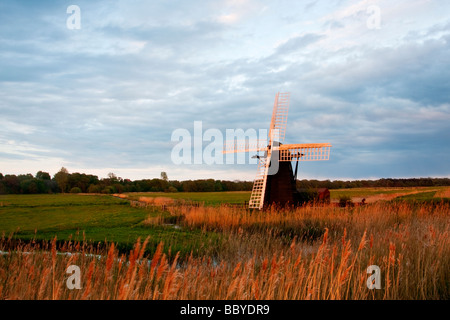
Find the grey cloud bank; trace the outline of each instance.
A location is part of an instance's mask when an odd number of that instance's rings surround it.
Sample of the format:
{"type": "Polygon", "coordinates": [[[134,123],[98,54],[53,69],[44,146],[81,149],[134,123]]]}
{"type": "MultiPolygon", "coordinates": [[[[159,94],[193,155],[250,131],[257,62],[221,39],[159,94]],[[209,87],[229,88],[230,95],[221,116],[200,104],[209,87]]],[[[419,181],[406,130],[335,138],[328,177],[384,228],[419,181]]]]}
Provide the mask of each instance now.
{"type": "Polygon", "coordinates": [[[0,173],[35,173],[39,170],[55,173],[60,167],[104,176],[111,171],[125,178],[137,179],[158,177],[161,171],[166,171],[171,179],[191,179],[212,178],[253,180],[256,165],[175,165],[169,160],[172,148],[171,133],[179,127],[192,131],[194,121],[202,121],[204,130],[215,127],[223,132],[228,128],[268,129],[275,92],[291,91],[291,104],[285,143],[329,142],[333,145],[330,161],[321,163],[301,163],[299,178],[336,179],[352,179],[389,177],[450,176],[450,21],[450,4],[446,2],[418,1],[352,1],[279,2],[239,1],[136,1],[94,2],[82,1],[0,2],[0,173]],[[75,4],[81,8],[81,30],[70,30],[66,28],[67,6],[75,4]],[[367,8],[372,5],[379,6],[381,15],[380,30],[366,28],[367,8]]]}

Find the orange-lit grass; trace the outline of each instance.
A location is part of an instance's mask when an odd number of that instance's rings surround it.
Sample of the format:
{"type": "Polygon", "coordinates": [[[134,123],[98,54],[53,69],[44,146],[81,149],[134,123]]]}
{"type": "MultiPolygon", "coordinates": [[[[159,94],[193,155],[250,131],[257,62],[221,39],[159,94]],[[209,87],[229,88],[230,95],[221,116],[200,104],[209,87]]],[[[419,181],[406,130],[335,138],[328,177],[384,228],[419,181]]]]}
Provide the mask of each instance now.
{"type": "Polygon", "coordinates": [[[351,208],[342,208],[334,206],[315,206],[314,204],[294,209],[283,209],[271,208],[265,211],[252,211],[242,208],[230,207],[225,205],[218,207],[190,207],[184,206],[168,208],[172,215],[181,217],[180,223],[186,227],[214,230],[234,230],[243,229],[249,232],[258,232],[273,229],[294,235],[301,236],[305,233],[311,235],[312,229],[320,230],[319,235],[327,228],[333,233],[342,234],[344,229],[351,233],[350,235],[360,237],[365,230],[373,232],[384,232],[404,224],[408,225],[418,223],[433,223],[436,219],[445,221],[447,226],[450,213],[449,205],[444,203],[439,205],[431,204],[425,204],[417,205],[406,202],[380,202],[373,204],[351,208]]]}
{"type": "Polygon", "coordinates": [[[151,257],[144,256],[147,241],[138,241],[128,256],[120,255],[113,243],[101,249],[85,242],[65,242],[57,252],[79,252],[70,256],[56,253],[56,240],[42,246],[36,243],[11,245],[11,239],[3,237],[0,242],[0,250],[10,252],[0,257],[0,299],[448,299],[450,279],[449,207],[444,205],[418,207],[407,203],[381,203],[357,208],[310,207],[262,213],[227,207],[215,208],[180,208],[174,214],[185,216],[180,222],[184,227],[209,228],[223,231],[226,236],[221,248],[212,248],[210,254],[205,256],[190,256],[180,260],[178,255],[166,256],[161,243],[151,257]],[[305,242],[294,235],[288,242],[280,236],[279,229],[293,230],[316,223],[323,227],[321,236],[315,240],[305,242]],[[68,290],[65,282],[68,276],[65,271],[70,264],[78,265],[82,273],[82,290],[68,290]],[[367,276],[366,270],[369,265],[378,265],[381,270],[381,290],[369,290],[366,285],[367,276]]]}
{"type": "Polygon", "coordinates": [[[435,195],[433,196],[436,198],[450,198],[450,187],[445,187],[447,188],[442,188],[441,190],[437,191],[435,195]]]}
{"type": "Polygon", "coordinates": [[[171,198],[165,197],[140,197],[139,196],[138,201],[143,202],[150,204],[159,205],[173,205],[175,202],[175,200],[171,198]]]}

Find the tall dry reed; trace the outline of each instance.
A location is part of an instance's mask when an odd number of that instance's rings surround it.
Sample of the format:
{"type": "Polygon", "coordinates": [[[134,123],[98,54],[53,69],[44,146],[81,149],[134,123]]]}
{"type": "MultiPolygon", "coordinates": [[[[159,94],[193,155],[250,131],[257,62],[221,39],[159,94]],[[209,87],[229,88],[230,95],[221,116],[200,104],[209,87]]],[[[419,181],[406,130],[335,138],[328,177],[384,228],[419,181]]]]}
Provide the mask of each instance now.
{"type": "Polygon", "coordinates": [[[120,253],[113,243],[100,248],[83,241],[66,241],[57,248],[55,239],[48,243],[31,242],[27,243],[14,242],[11,237],[2,236],[0,243],[0,299],[448,299],[450,278],[449,205],[416,205],[405,203],[381,203],[356,208],[313,207],[309,206],[292,210],[273,210],[266,212],[254,212],[225,206],[217,208],[202,207],[194,208],[184,207],[173,209],[175,214],[184,217],[179,221],[183,228],[201,228],[223,233],[222,242],[220,248],[211,248],[207,255],[181,257],[177,254],[168,256],[162,242],[150,256],[145,255],[148,239],[136,242],[133,250],[126,255],[120,253]],[[381,290],[367,288],[367,267],[371,265],[378,265],[381,271],[381,290]],[[67,289],[66,282],[69,276],[66,272],[69,265],[78,265],[81,271],[81,289],[67,289]]]}

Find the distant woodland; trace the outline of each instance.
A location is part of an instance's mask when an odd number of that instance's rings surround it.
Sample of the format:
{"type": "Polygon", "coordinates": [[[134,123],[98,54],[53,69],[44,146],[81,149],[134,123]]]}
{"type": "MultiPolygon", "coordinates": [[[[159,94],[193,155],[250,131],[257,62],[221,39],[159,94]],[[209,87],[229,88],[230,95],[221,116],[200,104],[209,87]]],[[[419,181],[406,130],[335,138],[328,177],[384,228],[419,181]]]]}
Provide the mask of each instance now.
{"type": "MultiPolygon", "coordinates": [[[[40,171],[33,176],[32,174],[14,175],[0,173],[0,194],[33,194],[56,193],[102,193],[107,194],[129,192],[209,192],[232,191],[252,191],[253,181],[230,181],[209,179],[191,180],[181,181],[168,179],[167,173],[161,172],[161,178],[136,180],[125,179],[118,177],[113,173],[109,173],[107,178],[100,179],[98,176],[84,173],[69,173],[67,169],[62,169],[52,177],[49,173],[40,171]]],[[[333,181],[327,180],[297,180],[297,187],[308,189],[326,188],[330,189],[353,188],[382,187],[414,187],[437,186],[450,186],[450,178],[416,178],[398,179],[385,178],[376,180],[333,181]]]]}

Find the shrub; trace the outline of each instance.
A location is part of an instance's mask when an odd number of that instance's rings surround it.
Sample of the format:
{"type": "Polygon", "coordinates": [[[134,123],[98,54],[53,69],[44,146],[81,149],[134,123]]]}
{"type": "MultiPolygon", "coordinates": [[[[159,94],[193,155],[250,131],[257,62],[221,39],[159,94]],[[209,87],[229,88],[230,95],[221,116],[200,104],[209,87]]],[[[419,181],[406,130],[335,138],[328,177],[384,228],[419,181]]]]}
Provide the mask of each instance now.
{"type": "Polygon", "coordinates": [[[300,204],[305,204],[309,202],[313,202],[318,199],[318,194],[317,190],[313,189],[298,189],[296,194],[295,197],[296,202],[300,204]]]}
{"type": "Polygon", "coordinates": [[[339,200],[339,206],[342,207],[353,206],[353,203],[350,197],[348,196],[341,196],[339,200]]]}
{"type": "Polygon", "coordinates": [[[88,189],[88,192],[91,193],[100,193],[102,189],[101,188],[99,185],[91,184],[88,189]]]}
{"type": "Polygon", "coordinates": [[[104,188],[101,192],[101,193],[106,194],[111,194],[116,193],[116,191],[114,187],[112,186],[108,186],[104,188]]]}
{"type": "Polygon", "coordinates": [[[78,187],[73,187],[70,191],[70,193],[80,193],[83,191],[78,187]]]}
{"type": "Polygon", "coordinates": [[[171,186],[169,188],[165,190],[165,192],[174,193],[174,192],[178,192],[178,191],[175,187],[171,186]]]}

